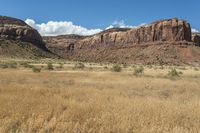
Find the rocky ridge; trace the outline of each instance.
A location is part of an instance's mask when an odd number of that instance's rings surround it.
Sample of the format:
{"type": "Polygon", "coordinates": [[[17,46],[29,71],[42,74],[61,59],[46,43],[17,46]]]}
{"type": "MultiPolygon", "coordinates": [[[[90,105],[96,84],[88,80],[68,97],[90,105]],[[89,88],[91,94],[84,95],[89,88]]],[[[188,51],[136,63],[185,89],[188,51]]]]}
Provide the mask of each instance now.
{"type": "Polygon", "coordinates": [[[46,47],[42,37],[41,36],[38,32],[38,31],[34,29],[28,25],[23,21],[19,19],[13,18],[12,17],[0,16],[0,56],[14,57],[27,58],[38,57],[36,58],[45,57],[50,57],[54,58],[55,57],[46,47]]]}
{"type": "Polygon", "coordinates": [[[192,36],[192,40],[196,45],[200,46],[200,33],[193,33],[192,36]]]}
{"type": "Polygon", "coordinates": [[[79,49],[80,48],[95,48],[104,45],[142,45],[146,43],[161,42],[169,42],[186,41],[190,42],[191,40],[191,30],[190,25],[187,21],[176,19],[178,18],[172,18],[174,19],[169,19],[155,22],[151,24],[142,26],[138,28],[131,29],[124,32],[124,31],[103,32],[94,36],[86,38],[82,40],[77,44],[79,49]]]}
{"type": "Polygon", "coordinates": [[[44,44],[43,43],[42,37],[40,35],[37,31],[25,23],[24,21],[14,18],[2,16],[0,16],[0,37],[3,38],[15,40],[20,40],[25,42],[29,42],[34,44],[40,47],[43,47],[44,44]]]}
{"type": "Polygon", "coordinates": [[[156,64],[192,64],[200,64],[200,48],[195,46],[194,37],[192,39],[191,26],[187,21],[174,18],[159,21],[146,25],[136,28],[130,29],[123,29],[117,28],[109,29],[97,34],[91,36],[75,38],[68,35],[56,37],[44,37],[44,41],[47,43],[47,47],[52,51],[67,59],[84,61],[101,62],[123,63],[156,64]]]}

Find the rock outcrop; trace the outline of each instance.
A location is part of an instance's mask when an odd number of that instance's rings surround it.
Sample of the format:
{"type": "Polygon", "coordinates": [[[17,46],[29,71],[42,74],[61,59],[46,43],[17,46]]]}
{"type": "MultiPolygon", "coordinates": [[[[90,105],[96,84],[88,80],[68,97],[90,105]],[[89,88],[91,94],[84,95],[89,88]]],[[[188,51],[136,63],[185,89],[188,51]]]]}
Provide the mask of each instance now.
{"type": "Polygon", "coordinates": [[[180,20],[176,18],[172,19],[165,20],[159,21],[158,21],[148,25],[145,25],[135,29],[130,29],[123,31],[118,31],[114,30],[111,32],[103,32],[95,35],[91,37],[86,38],[80,41],[79,44],[78,48],[95,48],[103,46],[112,45],[140,45],[148,43],[159,42],[165,42],[186,41],[191,41],[191,31],[190,24],[183,20],[180,20]]]}
{"type": "Polygon", "coordinates": [[[200,33],[193,33],[192,36],[192,40],[196,45],[200,46],[200,33]]]}
{"type": "Polygon", "coordinates": [[[39,33],[34,29],[25,23],[24,21],[14,18],[2,16],[0,16],[0,57],[29,58],[56,58],[58,57],[47,49],[43,40],[39,33]]]}
{"type": "Polygon", "coordinates": [[[44,41],[46,42],[46,46],[53,52],[58,54],[62,57],[71,60],[79,61],[100,62],[122,63],[126,63],[130,64],[134,63],[139,64],[166,64],[170,65],[191,64],[195,65],[200,64],[200,47],[194,45],[197,44],[199,39],[197,35],[193,36],[193,41],[192,36],[190,24],[186,21],[175,18],[172,19],[170,19],[159,21],[133,29],[125,29],[115,28],[109,29],[97,34],[90,36],[83,37],[77,36],[68,35],[55,37],[44,37],[44,41]]]}
{"type": "Polygon", "coordinates": [[[25,42],[29,42],[39,46],[40,47],[44,47],[40,45],[43,45],[42,37],[40,35],[36,30],[27,25],[24,21],[14,18],[2,16],[0,16],[0,37],[3,38],[15,40],[20,40],[25,42]]]}

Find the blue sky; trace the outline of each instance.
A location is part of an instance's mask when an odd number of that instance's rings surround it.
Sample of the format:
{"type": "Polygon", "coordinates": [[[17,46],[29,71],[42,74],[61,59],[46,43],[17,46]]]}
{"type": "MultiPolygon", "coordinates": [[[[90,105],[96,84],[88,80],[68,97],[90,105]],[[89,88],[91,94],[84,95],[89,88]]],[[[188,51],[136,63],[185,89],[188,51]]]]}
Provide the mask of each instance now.
{"type": "Polygon", "coordinates": [[[191,24],[194,29],[200,30],[200,17],[199,10],[200,0],[0,0],[0,15],[3,15],[15,17],[25,20],[28,18],[34,20],[36,24],[46,23],[50,21],[60,21],[73,22],[72,26],[73,25],[80,25],[85,28],[90,29],[104,29],[111,25],[115,22],[124,23],[124,25],[132,26],[136,26],[142,23],[149,23],[158,20],[168,18],[176,17],[188,20],[191,24]]]}

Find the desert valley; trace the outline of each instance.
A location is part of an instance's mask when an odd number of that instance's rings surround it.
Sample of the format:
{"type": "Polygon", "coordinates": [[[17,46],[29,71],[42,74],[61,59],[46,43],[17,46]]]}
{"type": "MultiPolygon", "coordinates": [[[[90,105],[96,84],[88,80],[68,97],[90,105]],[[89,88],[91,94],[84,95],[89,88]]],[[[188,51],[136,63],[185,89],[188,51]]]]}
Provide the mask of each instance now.
{"type": "Polygon", "coordinates": [[[160,20],[135,28],[122,28],[116,27],[108,29],[92,35],[83,36],[73,34],[69,35],[49,36],[43,36],[35,29],[22,20],[16,18],[4,16],[0,16],[0,133],[109,133],[200,133],[200,33],[192,32],[190,23],[185,20],[175,18],[160,20]]]}

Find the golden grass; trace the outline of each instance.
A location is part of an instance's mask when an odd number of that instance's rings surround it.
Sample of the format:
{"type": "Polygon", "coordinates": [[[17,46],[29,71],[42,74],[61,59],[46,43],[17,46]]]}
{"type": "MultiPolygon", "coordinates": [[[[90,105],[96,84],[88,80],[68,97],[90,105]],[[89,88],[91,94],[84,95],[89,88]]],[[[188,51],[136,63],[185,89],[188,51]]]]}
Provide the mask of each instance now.
{"type": "Polygon", "coordinates": [[[117,73],[106,70],[76,70],[68,69],[66,65],[63,71],[43,71],[40,73],[33,73],[31,70],[22,68],[14,69],[0,69],[0,133],[8,133],[12,132],[27,133],[49,133],[53,132],[58,133],[196,133],[200,132],[200,72],[192,69],[183,70],[184,75],[180,78],[176,79],[171,79],[165,78],[168,69],[157,70],[145,68],[145,76],[139,77],[134,77],[130,67],[120,73],[117,73]]]}

